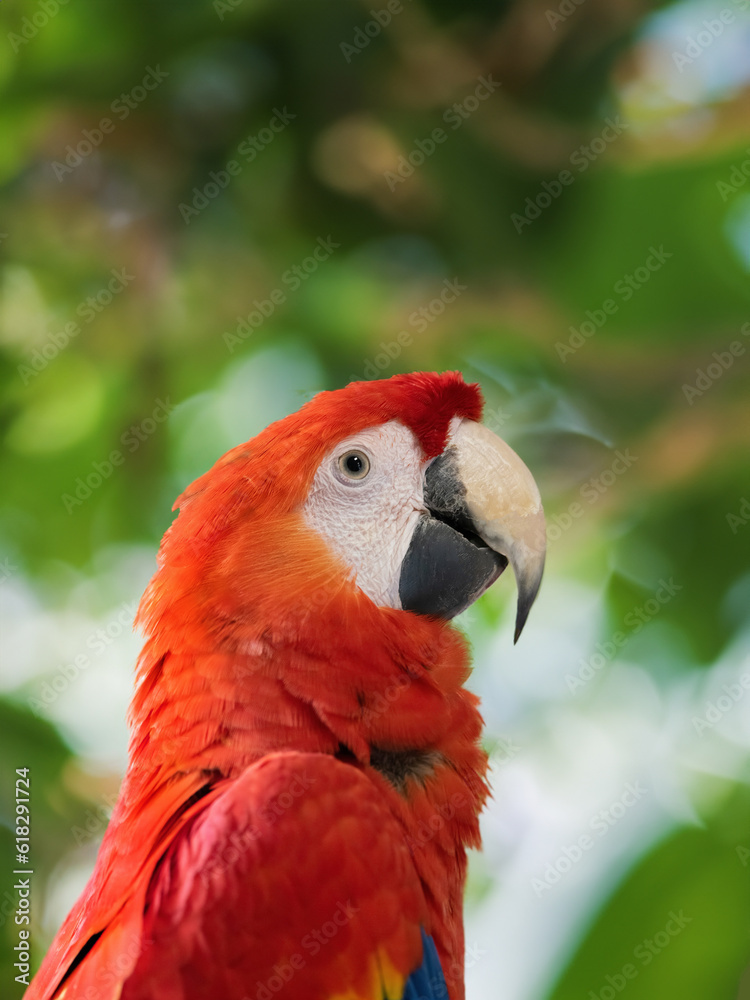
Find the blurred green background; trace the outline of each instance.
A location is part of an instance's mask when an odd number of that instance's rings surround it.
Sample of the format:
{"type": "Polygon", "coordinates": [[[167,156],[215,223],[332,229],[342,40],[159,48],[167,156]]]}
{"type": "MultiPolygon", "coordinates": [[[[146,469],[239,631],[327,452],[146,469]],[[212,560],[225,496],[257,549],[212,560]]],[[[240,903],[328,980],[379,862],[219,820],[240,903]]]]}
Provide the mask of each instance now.
{"type": "Polygon", "coordinates": [[[468,1000],[586,1000],[750,997],[750,948],[750,482],[750,182],[750,2],[649,4],[635,0],[399,0],[173,0],[3,0],[0,11],[0,372],[2,395],[0,798],[2,996],[14,997],[13,782],[15,768],[31,768],[33,961],[35,965],[88,876],[126,761],[125,715],[139,642],[130,624],[177,494],[222,453],[322,389],[415,369],[458,369],[484,387],[488,423],[521,453],[539,482],[550,523],[546,580],[522,641],[512,647],[513,588],[506,577],[460,620],[472,640],[492,757],[494,797],[483,817],[485,852],[472,858],[467,908],[468,1000]]]}

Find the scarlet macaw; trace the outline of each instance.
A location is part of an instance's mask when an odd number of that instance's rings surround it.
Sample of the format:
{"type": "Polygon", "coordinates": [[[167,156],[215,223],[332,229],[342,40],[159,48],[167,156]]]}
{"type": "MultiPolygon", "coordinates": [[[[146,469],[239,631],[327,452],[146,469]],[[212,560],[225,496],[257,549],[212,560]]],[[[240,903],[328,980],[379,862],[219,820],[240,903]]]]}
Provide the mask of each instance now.
{"type": "Polygon", "coordinates": [[[397,1000],[464,997],[462,900],[467,848],[480,845],[478,815],[487,793],[478,699],[463,687],[469,673],[467,643],[449,619],[470,605],[511,562],[518,584],[517,640],[541,582],[546,533],[539,493],[527,468],[509,447],[480,423],[481,392],[455,372],[408,374],[320,393],[299,410],[226,454],[178,498],[179,515],[164,536],[155,573],[136,617],[148,636],[137,669],[137,687],[130,711],[129,766],[91,880],[59,932],[26,997],[63,1000],[397,1000]]]}

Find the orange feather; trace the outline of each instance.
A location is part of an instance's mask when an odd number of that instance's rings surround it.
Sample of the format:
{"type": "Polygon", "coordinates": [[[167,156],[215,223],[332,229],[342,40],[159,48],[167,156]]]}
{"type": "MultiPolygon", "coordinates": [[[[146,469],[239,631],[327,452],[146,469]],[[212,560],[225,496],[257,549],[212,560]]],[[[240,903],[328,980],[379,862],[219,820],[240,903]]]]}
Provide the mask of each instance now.
{"type": "Polygon", "coordinates": [[[297,1000],[375,996],[384,982],[397,991],[421,960],[420,925],[434,938],[452,1000],[463,999],[463,927],[461,914],[467,846],[479,846],[478,814],[487,793],[477,699],[463,688],[469,669],[466,640],[446,622],[374,605],[353,583],[349,571],[299,513],[318,463],[339,438],[396,418],[413,429],[427,458],[442,451],[453,415],[479,418],[481,397],[455,373],[418,373],[323,394],[226,455],[179,499],[180,513],[163,540],[157,571],[142,600],[138,620],[149,636],[138,664],[138,686],[130,711],[130,765],[90,883],[62,928],[27,994],[28,999],[85,997],[89,1000],[256,996],[242,979],[253,969],[252,988],[272,976],[337,904],[351,898],[362,913],[338,931],[320,959],[301,951],[306,967],[288,988],[297,1000]],[[429,774],[398,787],[372,765],[376,754],[427,754],[429,774]],[[263,827],[263,808],[309,771],[315,782],[263,827]],[[245,832],[247,844],[238,861],[219,875],[203,877],[216,857],[245,832]]]}

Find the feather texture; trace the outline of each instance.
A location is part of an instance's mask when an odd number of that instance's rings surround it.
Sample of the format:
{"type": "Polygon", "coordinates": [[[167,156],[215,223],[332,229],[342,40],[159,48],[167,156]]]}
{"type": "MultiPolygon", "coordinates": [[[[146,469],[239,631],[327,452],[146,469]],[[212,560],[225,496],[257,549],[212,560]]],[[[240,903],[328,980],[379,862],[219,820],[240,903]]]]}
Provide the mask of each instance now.
{"type": "Polygon", "coordinates": [[[457,373],[417,373],[322,394],[226,456],[182,494],[179,515],[163,539],[157,571],[144,596],[137,618],[149,637],[139,660],[137,689],[131,707],[130,765],[91,880],[62,928],[27,994],[28,999],[145,1000],[221,996],[227,1000],[311,1000],[438,997],[443,973],[451,1000],[463,1000],[462,899],[468,846],[479,846],[478,814],[487,793],[477,699],[462,687],[470,670],[463,636],[447,622],[375,605],[354,584],[348,570],[299,514],[320,458],[337,440],[362,428],[398,418],[413,429],[427,458],[441,452],[452,416],[479,417],[482,399],[457,373]],[[303,937],[331,921],[338,929],[316,956],[304,951],[303,937]],[[334,913],[349,900],[358,913],[339,928],[334,913]],[[305,963],[288,984],[283,979],[297,951],[305,963]],[[281,976],[278,991],[266,983],[281,976]]]}

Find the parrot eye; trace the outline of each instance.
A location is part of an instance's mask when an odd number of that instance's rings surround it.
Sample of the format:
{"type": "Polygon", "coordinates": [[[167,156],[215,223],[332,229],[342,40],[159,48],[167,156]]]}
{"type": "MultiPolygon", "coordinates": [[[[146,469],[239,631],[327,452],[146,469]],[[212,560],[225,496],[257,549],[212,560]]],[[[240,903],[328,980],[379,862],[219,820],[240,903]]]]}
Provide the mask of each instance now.
{"type": "Polygon", "coordinates": [[[368,474],[370,470],[370,461],[366,454],[359,450],[350,450],[343,454],[338,460],[338,468],[343,477],[348,480],[358,481],[364,479],[368,474]]]}

